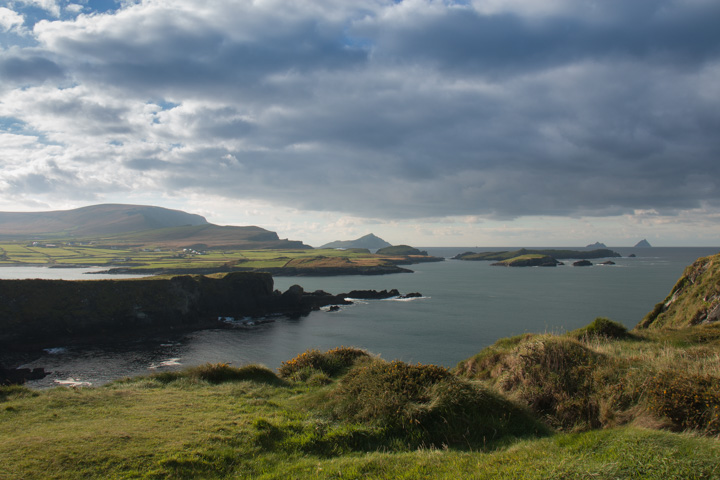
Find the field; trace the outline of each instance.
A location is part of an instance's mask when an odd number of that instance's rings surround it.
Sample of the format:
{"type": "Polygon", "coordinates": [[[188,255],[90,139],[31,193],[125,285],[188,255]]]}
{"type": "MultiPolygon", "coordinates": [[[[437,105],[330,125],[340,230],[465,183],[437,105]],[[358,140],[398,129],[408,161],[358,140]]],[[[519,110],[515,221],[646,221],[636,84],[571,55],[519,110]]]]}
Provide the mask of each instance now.
{"type": "Polygon", "coordinates": [[[381,255],[375,255],[361,251],[328,249],[324,250],[248,250],[216,249],[204,251],[185,249],[172,250],[167,248],[151,247],[142,247],[59,244],[0,243],[0,265],[20,266],[25,265],[118,267],[133,270],[162,269],[174,270],[211,269],[230,268],[254,270],[259,269],[292,267],[299,268],[342,268],[382,266],[407,259],[403,257],[381,255]]]}

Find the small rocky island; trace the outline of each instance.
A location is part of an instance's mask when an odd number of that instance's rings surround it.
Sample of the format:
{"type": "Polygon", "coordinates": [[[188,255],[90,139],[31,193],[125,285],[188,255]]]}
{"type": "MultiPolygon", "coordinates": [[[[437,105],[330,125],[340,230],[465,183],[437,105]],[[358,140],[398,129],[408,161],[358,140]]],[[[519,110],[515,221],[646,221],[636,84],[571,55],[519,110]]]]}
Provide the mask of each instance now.
{"type": "Polygon", "coordinates": [[[606,249],[582,250],[544,249],[522,249],[513,251],[487,252],[476,253],[474,252],[467,252],[456,255],[453,259],[457,260],[476,261],[495,261],[491,264],[495,266],[517,267],[540,266],[551,266],[564,265],[560,260],[567,259],[573,259],[584,262],[581,264],[577,261],[572,265],[577,266],[582,266],[593,265],[588,259],[609,258],[613,258],[622,257],[619,253],[606,249]]]}

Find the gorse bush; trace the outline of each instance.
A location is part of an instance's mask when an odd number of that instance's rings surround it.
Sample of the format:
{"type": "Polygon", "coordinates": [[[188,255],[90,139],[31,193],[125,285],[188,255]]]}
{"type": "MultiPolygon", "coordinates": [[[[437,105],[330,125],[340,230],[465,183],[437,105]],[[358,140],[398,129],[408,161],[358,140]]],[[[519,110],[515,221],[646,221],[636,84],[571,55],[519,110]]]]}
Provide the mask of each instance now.
{"type": "Polygon", "coordinates": [[[683,430],[692,429],[715,435],[720,433],[720,378],[704,375],[691,375],[678,372],[664,372],[651,378],[648,383],[647,396],[648,408],[653,414],[664,417],[670,420],[675,428],[683,430]]]}
{"type": "Polygon", "coordinates": [[[595,320],[585,327],[575,330],[568,334],[574,338],[581,339],[593,337],[603,337],[611,339],[618,339],[630,337],[630,334],[625,326],[619,323],[604,317],[597,317],[595,320]]]}
{"type": "Polygon", "coordinates": [[[306,380],[311,377],[320,373],[330,377],[336,376],[342,373],[355,363],[359,358],[370,358],[369,354],[365,351],[360,349],[349,347],[338,347],[324,352],[314,349],[308,350],[288,361],[282,363],[278,370],[281,377],[296,380],[306,380]]]}
{"type": "Polygon", "coordinates": [[[510,341],[493,345],[471,359],[458,365],[457,373],[464,376],[486,380],[489,384],[525,405],[544,419],[552,427],[565,429],[582,429],[600,426],[600,399],[597,394],[599,386],[595,379],[599,368],[607,362],[607,358],[572,338],[551,335],[535,336],[517,336],[510,341]]]}
{"type": "Polygon", "coordinates": [[[378,360],[369,364],[356,367],[349,371],[331,394],[331,410],[337,419],[368,424],[385,430],[389,435],[400,437],[409,446],[440,446],[445,445],[482,446],[506,437],[543,434],[546,430],[523,409],[475,384],[457,377],[444,368],[433,365],[413,365],[398,361],[388,362],[378,360]]]}

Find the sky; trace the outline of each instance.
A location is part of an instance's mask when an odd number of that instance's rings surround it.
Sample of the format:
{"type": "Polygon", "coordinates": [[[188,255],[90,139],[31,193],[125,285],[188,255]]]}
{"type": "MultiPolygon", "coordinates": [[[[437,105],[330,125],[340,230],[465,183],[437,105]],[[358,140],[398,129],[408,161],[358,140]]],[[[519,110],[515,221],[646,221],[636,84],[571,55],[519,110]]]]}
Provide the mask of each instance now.
{"type": "Polygon", "coordinates": [[[210,222],[225,225],[257,225],[314,246],[373,233],[392,243],[419,246],[579,246],[599,241],[611,246],[631,246],[645,237],[654,246],[720,246],[720,3],[716,0],[360,0],[0,0],[0,211],[64,210],[103,202],[156,205],[204,215],[210,222]]]}

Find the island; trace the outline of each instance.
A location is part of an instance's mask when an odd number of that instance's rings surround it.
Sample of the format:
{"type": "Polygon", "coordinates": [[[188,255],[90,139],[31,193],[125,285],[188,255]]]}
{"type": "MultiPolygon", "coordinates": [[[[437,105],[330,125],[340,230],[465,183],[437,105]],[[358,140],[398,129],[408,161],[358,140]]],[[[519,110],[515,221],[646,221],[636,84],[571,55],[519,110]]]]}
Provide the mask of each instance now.
{"type": "Polygon", "coordinates": [[[561,259],[575,259],[584,260],[602,258],[611,258],[622,257],[619,253],[606,249],[584,250],[540,249],[522,249],[513,251],[485,252],[476,253],[474,252],[467,252],[456,255],[453,259],[457,260],[474,261],[495,261],[492,265],[497,266],[527,267],[530,266],[553,266],[562,265],[561,259]]]}

